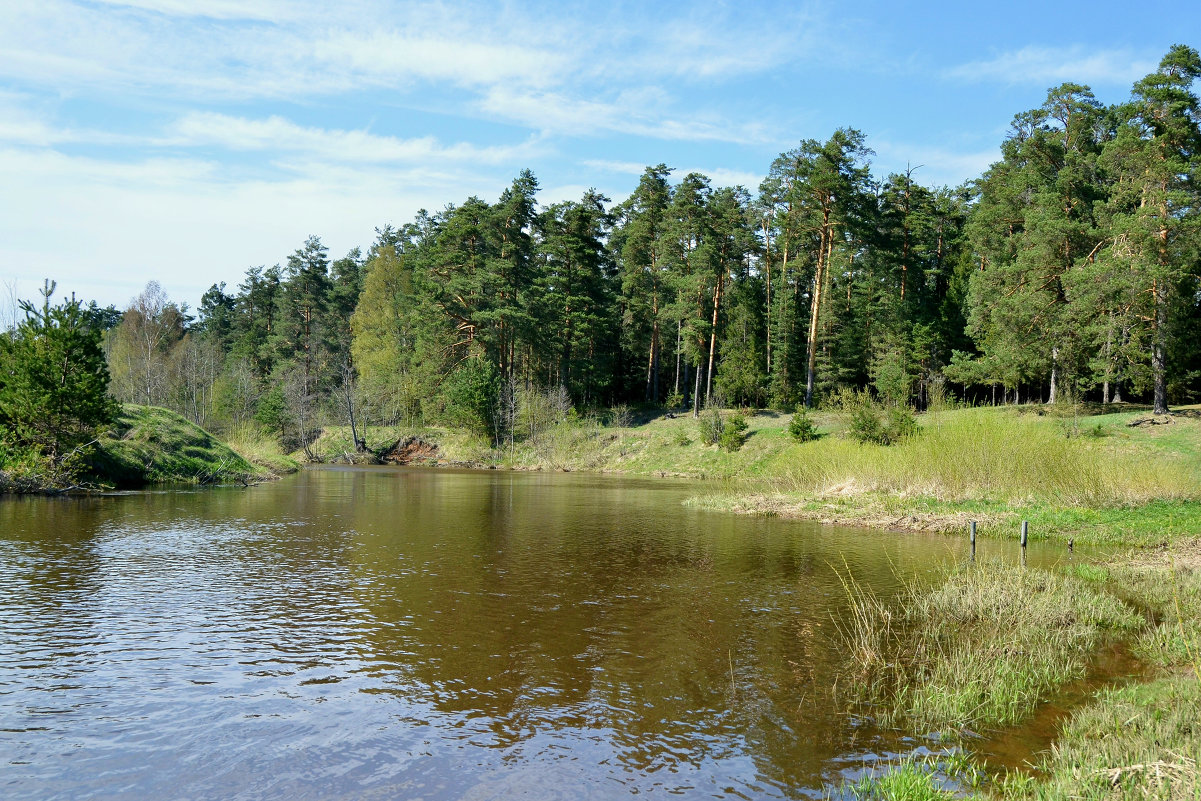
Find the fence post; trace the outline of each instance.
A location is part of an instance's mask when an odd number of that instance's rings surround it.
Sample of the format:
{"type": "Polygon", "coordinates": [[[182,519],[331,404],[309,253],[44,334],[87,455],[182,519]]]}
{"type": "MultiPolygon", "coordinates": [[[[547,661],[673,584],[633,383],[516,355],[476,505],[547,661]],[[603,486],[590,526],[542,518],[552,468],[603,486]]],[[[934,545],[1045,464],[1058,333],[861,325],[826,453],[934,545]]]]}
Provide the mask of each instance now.
{"type": "Polygon", "coordinates": [[[977,521],[970,521],[970,561],[974,563],[976,555],[976,545],[977,521]]]}
{"type": "Polygon", "coordinates": [[[1028,539],[1028,521],[1024,520],[1022,521],[1020,542],[1021,552],[1021,558],[1023,567],[1026,565],[1027,551],[1026,551],[1028,539]]]}

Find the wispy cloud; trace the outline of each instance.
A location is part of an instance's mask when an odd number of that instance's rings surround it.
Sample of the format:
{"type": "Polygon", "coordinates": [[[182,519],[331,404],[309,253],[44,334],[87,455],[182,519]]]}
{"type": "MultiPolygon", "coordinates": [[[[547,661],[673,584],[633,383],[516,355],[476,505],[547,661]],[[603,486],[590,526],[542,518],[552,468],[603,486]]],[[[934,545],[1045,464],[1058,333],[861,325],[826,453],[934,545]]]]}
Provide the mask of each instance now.
{"type": "Polygon", "coordinates": [[[666,140],[753,143],[767,141],[762,124],[755,122],[737,122],[696,114],[673,114],[671,97],[659,88],[645,87],[618,92],[609,99],[579,99],[557,92],[530,92],[514,91],[506,87],[494,87],[481,100],[478,107],[485,115],[507,119],[546,133],[576,136],[587,136],[614,133],[630,134],[666,140]]]}
{"type": "Polygon", "coordinates": [[[395,164],[400,163],[447,164],[479,163],[488,164],[520,163],[533,157],[540,146],[535,138],[516,145],[479,146],[462,142],[446,145],[433,136],[410,138],[377,135],[365,130],[346,130],[305,127],[279,116],[251,119],[210,112],[194,112],[187,114],[171,125],[167,136],[157,140],[157,144],[176,146],[215,146],[237,151],[265,151],[280,154],[302,154],[309,158],[331,163],[395,164]]]}
{"type": "Polygon", "coordinates": [[[288,18],[300,3],[289,3],[282,0],[95,0],[103,5],[119,8],[154,12],[163,15],[193,18],[206,18],[228,20],[279,20],[288,18]]]}
{"type": "Polygon", "coordinates": [[[1153,71],[1157,63],[1129,50],[1099,49],[1076,45],[1062,48],[1031,46],[1000,54],[990,59],[961,64],[946,71],[946,76],[954,79],[975,82],[997,82],[1010,84],[1031,83],[1050,86],[1069,81],[1092,85],[1127,85],[1153,71]]]}
{"type": "Polygon", "coordinates": [[[449,200],[475,194],[493,197],[505,181],[503,171],[412,165],[399,168],[297,161],[285,173],[267,177],[237,175],[221,164],[194,159],[156,158],[127,163],[41,150],[0,148],[0,174],[5,175],[5,191],[0,197],[0,281],[19,280],[27,296],[43,276],[58,279],[63,290],[121,305],[152,277],[160,280],[171,295],[192,302],[214,281],[237,284],[248,265],[277,263],[310,234],[319,234],[335,254],[371,242],[375,225],[405,222],[418,207],[437,209],[449,200]],[[201,247],[198,232],[207,237],[201,247]]]}

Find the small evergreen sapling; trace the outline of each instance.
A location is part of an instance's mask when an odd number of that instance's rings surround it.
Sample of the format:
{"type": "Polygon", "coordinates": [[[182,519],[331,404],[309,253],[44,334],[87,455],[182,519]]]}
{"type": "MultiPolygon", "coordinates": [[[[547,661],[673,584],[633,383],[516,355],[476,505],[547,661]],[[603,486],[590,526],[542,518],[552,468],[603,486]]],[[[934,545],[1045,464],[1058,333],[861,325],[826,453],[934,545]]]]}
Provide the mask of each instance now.
{"type": "Polygon", "coordinates": [[[815,424],[809,417],[806,407],[799,403],[789,425],[788,430],[790,435],[795,441],[803,443],[815,440],[818,436],[815,424]]]}

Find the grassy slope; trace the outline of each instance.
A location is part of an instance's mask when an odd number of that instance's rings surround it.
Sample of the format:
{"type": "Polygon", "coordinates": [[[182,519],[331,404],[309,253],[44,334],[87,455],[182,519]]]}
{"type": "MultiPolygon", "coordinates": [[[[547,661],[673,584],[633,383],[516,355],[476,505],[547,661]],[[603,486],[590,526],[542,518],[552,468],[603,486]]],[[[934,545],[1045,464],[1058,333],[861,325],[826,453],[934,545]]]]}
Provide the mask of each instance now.
{"type": "Polygon", "coordinates": [[[155,482],[217,483],[268,479],[272,474],[264,468],[252,464],[207,432],[172,411],[156,407],[125,405],[111,431],[101,438],[91,463],[96,476],[102,481],[120,486],[135,486],[155,482]]]}

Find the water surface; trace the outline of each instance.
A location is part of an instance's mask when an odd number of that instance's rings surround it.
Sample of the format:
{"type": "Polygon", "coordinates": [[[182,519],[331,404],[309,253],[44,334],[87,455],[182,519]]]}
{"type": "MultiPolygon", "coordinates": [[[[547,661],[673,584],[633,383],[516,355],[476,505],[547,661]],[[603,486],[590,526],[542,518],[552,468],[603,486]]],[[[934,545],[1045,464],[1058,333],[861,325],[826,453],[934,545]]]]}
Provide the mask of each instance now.
{"type": "Polygon", "coordinates": [[[705,484],[581,475],[383,468],[327,468],[257,487],[139,493],[76,499],[0,498],[0,796],[10,798],[430,799],[675,797],[692,798],[811,798],[882,756],[925,746],[922,736],[879,732],[829,702],[839,656],[833,623],[846,609],[846,575],[885,596],[899,591],[900,579],[962,557],[965,543],[936,535],[899,535],[697,510],[680,505],[705,484]]]}

